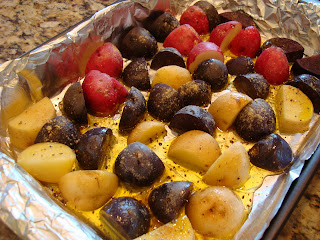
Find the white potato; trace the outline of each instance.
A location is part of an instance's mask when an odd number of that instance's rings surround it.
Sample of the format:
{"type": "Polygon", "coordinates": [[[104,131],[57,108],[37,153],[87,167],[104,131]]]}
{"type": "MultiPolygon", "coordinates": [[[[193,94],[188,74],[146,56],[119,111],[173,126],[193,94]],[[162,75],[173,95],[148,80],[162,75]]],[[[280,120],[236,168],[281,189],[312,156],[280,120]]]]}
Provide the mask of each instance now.
{"type": "Polygon", "coordinates": [[[190,198],[186,206],[186,213],[191,223],[194,230],[205,236],[219,238],[227,238],[231,236],[240,228],[244,221],[245,217],[244,205],[239,197],[231,190],[225,187],[217,186],[209,187],[201,191],[195,192],[190,198]]]}
{"type": "Polygon", "coordinates": [[[204,182],[210,185],[217,185],[224,186],[232,188],[236,188],[241,186],[247,181],[250,176],[250,161],[249,156],[244,146],[239,142],[235,142],[226,150],[219,157],[211,166],[203,177],[204,182]]]}
{"type": "Polygon", "coordinates": [[[76,156],[74,152],[71,148],[66,145],[59,143],[52,143],[47,142],[43,143],[38,143],[31,146],[27,148],[18,155],[17,162],[20,165],[30,174],[35,178],[40,181],[51,183],[57,183],[61,177],[71,171],[73,167],[76,160],[76,156]]]}
{"type": "Polygon", "coordinates": [[[158,228],[154,230],[135,239],[136,240],[165,240],[169,239],[176,240],[194,240],[195,236],[194,231],[188,218],[185,214],[184,216],[180,217],[174,221],[173,221],[161,226],[158,228]]]}
{"type": "Polygon", "coordinates": [[[152,81],[152,86],[153,86],[158,83],[164,83],[168,85],[177,90],[179,87],[187,82],[192,81],[192,78],[190,72],[185,68],[174,65],[168,65],[170,66],[165,66],[160,68],[156,71],[155,75],[152,81]]]}
{"type": "Polygon", "coordinates": [[[150,139],[151,140],[165,133],[166,132],[164,124],[160,122],[150,121],[146,121],[139,123],[131,132],[128,137],[127,142],[128,146],[131,143],[136,142],[140,142],[146,144],[150,143],[150,139]]]}
{"type": "Polygon", "coordinates": [[[293,133],[304,132],[309,129],[309,124],[312,118],[314,112],[313,105],[310,99],[299,89],[289,85],[282,85],[279,90],[276,97],[276,110],[278,116],[279,128],[280,132],[287,133],[293,133]]]}
{"type": "Polygon", "coordinates": [[[58,184],[62,195],[65,200],[72,204],[76,208],[83,211],[91,211],[96,209],[100,207],[104,204],[113,196],[116,191],[118,187],[118,177],[113,173],[109,172],[105,170],[80,170],[78,171],[71,172],[63,176],[60,180],[58,184]]]}
{"type": "Polygon", "coordinates": [[[218,97],[210,106],[208,110],[208,111],[213,117],[215,121],[217,127],[223,131],[225,131],[232,125],[236,118],[238,114],[242,109],[244,107],[253,100],[251,98],[245,94],[233,92],[228,92],[218,97]]]}
{"type": "Polygon", "coordinates": [[[178,162],[177,163],[194,170],[207,171],[214,161],[220,156],[221,152],[219,145],[215,139],[209,134],[205,132],[198,130],[193,130],[186,132],[179,136],[172,142],[168,151],[168,156],[178,162]]]}
{"type": "Polygon", "coordinates": [[[24,149],[29,146],[31,146],[34,142],[38,133],[45,123],[56,116],[56,112],[52,103],[49,98],[45,97],[43,99],[27,108],[27,109],[13,119],[9,121],[8,126],[8,130],[11,144],[20,149],[24,149]]]}

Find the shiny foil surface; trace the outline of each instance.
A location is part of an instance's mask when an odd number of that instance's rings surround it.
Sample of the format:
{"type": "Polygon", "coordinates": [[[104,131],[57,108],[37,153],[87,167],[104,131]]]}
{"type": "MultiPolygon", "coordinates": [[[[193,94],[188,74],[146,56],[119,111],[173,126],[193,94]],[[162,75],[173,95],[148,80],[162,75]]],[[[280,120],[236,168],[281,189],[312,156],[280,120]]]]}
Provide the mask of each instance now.
{"type": "MultiPolygon", "coordinates": [[[[51,98],[58,113],[60,100],[57,96],[70,83],[76,81],[83,76],[77,65],[67,71],[63,77],[57,78],[56,74],[57,66],[65,61],[73,62],[81,53],[82,47],[89,42],[98,39],[105,41],[110,41],[119,47],[119,40],[125,29],[133,25],[138,25],[149,13],[153,9],[159,9],[171,12],[179,16],[187,6],[191,5],[194,1],[140,0],[142,1],[125,1],[114,4],[98,12],[88,20],[81,23],[69,32],[61,34],[51,40],[19,58],[5,63],[0,66],[0,85],[1,107],[0,142],[0,218],[9,225],[12,230],[23,239],[101,239],[98,233],[49,197],[43,187],[20,167],[14,160],[19,152],[10,145],[10,141],[8,137],[7,124],[10,114],[6,112],[6,107],[10,105],[17,95],[22,94],[31,103],[47,96],[51,98]],[[65,57],[68,52],[72,52],[73,60],[65,57]]],[[[207,0],[217,8],[218,12],[243,10],[254,18],[262,38],[262,42],[271,37],[285,37],[298,41],[305,49],[305,56],[320,54],[320,4],[313,2],[253,0],[219,0],[213,1],[207,0]]],[[[304,163],[315,151],[320,141],[320,119],[315,115],[310,131],[304,134],[286,135],[286,140],[291,144],[295,156],[294,163],[289,170],[280,175],[267,177],[261,187],[255,191],[251,213],[242,227],[233,239],[260,239],[280,207],[291,184],[299,175],[304,163]]]]}

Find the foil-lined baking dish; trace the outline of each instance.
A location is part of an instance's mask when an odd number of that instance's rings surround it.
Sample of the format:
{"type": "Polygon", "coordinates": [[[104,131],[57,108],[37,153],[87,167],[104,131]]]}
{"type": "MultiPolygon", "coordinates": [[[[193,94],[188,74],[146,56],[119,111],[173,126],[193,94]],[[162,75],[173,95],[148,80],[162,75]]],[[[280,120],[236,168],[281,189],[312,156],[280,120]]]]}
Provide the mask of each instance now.
{"type": "MultiPolygon", "coordinates": [[[[18,152],[11,147],[6,125],[9,118],[28,105],[15,100],[20,97],[30,102],[38,100],[44,96],[49,96],[55,102],[58,111],[58,101],[57,94],[64,90],[65,86],[83,76],[76,63],[72,69],[62,69],[65,73],[64,77],[56,78],[55,67],[65,61],[74,62],[81,50],[81,46],[99,39],[112,42],[118,46],[121,34],[128,26],[139,25],[152,9],[159,9],[172,12],[177,15],[181,14],[184,9],[195,1],[166,1],[147,0],[143,1],[125,1],[114,4],[98,12],[88,20],[80,23],[68,32],[59,35],[48,42],[17,59],[7,62],[0,66],[1,121],[0,132],[0,166],[1,186],[0,197],[1,219],[9,225],[11,229],[21,237],[27,239],[99,239],[103,237],[92,228],[77,218],[50,198],[43,187],[14,162],[18,152]],[[72,59],[64,58],[67,52],[74,53],[72,59]],[[17,107],[16,111],[8,110],[8,106],[17,107]]],[[[265,0],[229,1],[209,1],[216,7],[219,13],[229,10],[243,10],[254,18],[264,40],[273,37],[286,37],[297,41],[305,47],[305,56],[320,54],[320,6],[316,4],[296,1],[269,1],[265,0]]],[[[233,239],[260,239],[282,203],[291,184],[300,174],[305,161],[315,152],[320,141],[320,121],[316,115],[308,134],[289,136],[295,155],[294,163],[290,170],[281,175],[267,177],[262,185],[254,194],[252,210],[247,220],[233,239]]]]}

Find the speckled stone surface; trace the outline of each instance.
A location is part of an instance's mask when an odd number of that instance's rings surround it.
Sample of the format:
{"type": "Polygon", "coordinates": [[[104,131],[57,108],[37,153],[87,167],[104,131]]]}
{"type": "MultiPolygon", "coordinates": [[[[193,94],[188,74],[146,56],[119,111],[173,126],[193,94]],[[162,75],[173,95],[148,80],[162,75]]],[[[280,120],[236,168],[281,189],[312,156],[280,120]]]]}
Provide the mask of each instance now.
{"type": "MultiPolygon", "coordinates": [[[[0,64],[8,60],[13,59],[30,50],[64,30],[91,15],[110,3],[110,1],[96,0],[21,0],[0,0],[0,64]]],[[[280,240],[320,240],[320,167],[316,174],[277,239],[280,240]]],[[[0,221],[0,240],[14,239],[13,240],[19,239],[15,234],[0,221]]]]}

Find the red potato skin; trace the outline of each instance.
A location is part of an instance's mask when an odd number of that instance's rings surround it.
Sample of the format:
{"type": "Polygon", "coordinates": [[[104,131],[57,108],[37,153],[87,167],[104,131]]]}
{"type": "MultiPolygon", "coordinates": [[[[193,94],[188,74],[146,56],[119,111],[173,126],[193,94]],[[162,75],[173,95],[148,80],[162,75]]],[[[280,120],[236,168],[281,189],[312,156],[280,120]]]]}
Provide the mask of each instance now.
{"type": "Polygon", "coordinates": [[[119,105],[123,103],[126,99],[128,95],[128,90],[118,81],[114,78],[108,75],[97,70],[91,70],[85,77],[82,87],[85,100],[88,109],[96,115],[101,116],[106,116],[113,115],[118,109],[119,105]]]}
{"type": "Polygon", "coordinates": [[[230,49],[232,53],[238,56],[247,56],[251,58],[254,58],[258,53],[260,49],[261,43],[261,38],[260,34],[258,30],[255,26],[250,26],[246,28],[241,30],[231,42],[230,45],[230,49]]]}
{"type": "Polygon", "coordinates": [[[257,59],[255,65],[255,71],[263,76],[270,84],[275,85],[279,85],[287,81],[289,77],[289,64],[286,56],[284,52],[281,48],[272,46],[263,51],[257,59]]]}
{"type": "Polygon", "coordinates": [[[194,46],[202,41],[198,33],[189,24],[185,24],[175,29],[168,35],[163,44],[164,47],[171,47],[175,48],[184,56],[188,56],[189,53],[194,46]]]}
{"type": "Polygon", "coordinates": [[[180,19],[180,23],[181,25],[186,24],[188,24],[194,28],[199,35],[200,33],[200,35],[208,33],[209,29],[209,22],[207,17],[204,11],[199,7],[194,5],[187,8],[182,14],[180,19]]]}
{"type": "Polygon", "coordinates": [[[122,56],[120,52],[116,46],[109,42],[105,43],[101,46],[102,47],[97,48],[95,52],[91,55],[86,66],[85,73],[86,74],[90,72],[92,70],[98,70],[103,73],[105,73],[112,77],[117,78],[119,77],[122,72],[123,66],[123,60],[122,56]]]}
{"type": "Polygon", "coordinates": [[[215,27],[212,32],[211,32],[209,41],[214,43],[220,47],[222,42],[225,38],[235,26],[236,25],[240,23],[236,21],[230,21],[228,22],[222,23],[215,27]]]}
{"type": "Polygon", "coordinates": [[[224,56],[220,47],[215,44],[216,43],[208,42],[201,42],[194,46],[190,52],[189,52],[187,60],[187,67],[190,72],[193,72],[201,62],[200,61],[197,63],[194,61],[198,61],[197,57],[201,57],[202,54],[204,54],[208,53],[208,58],[204,59],[202,57],[202,61],[203,61],[210,58],[214,58],[223,62],[224,62],[224,56]],[[212,52],[212,54],[209,54],[209,52],[212,52]]]}

